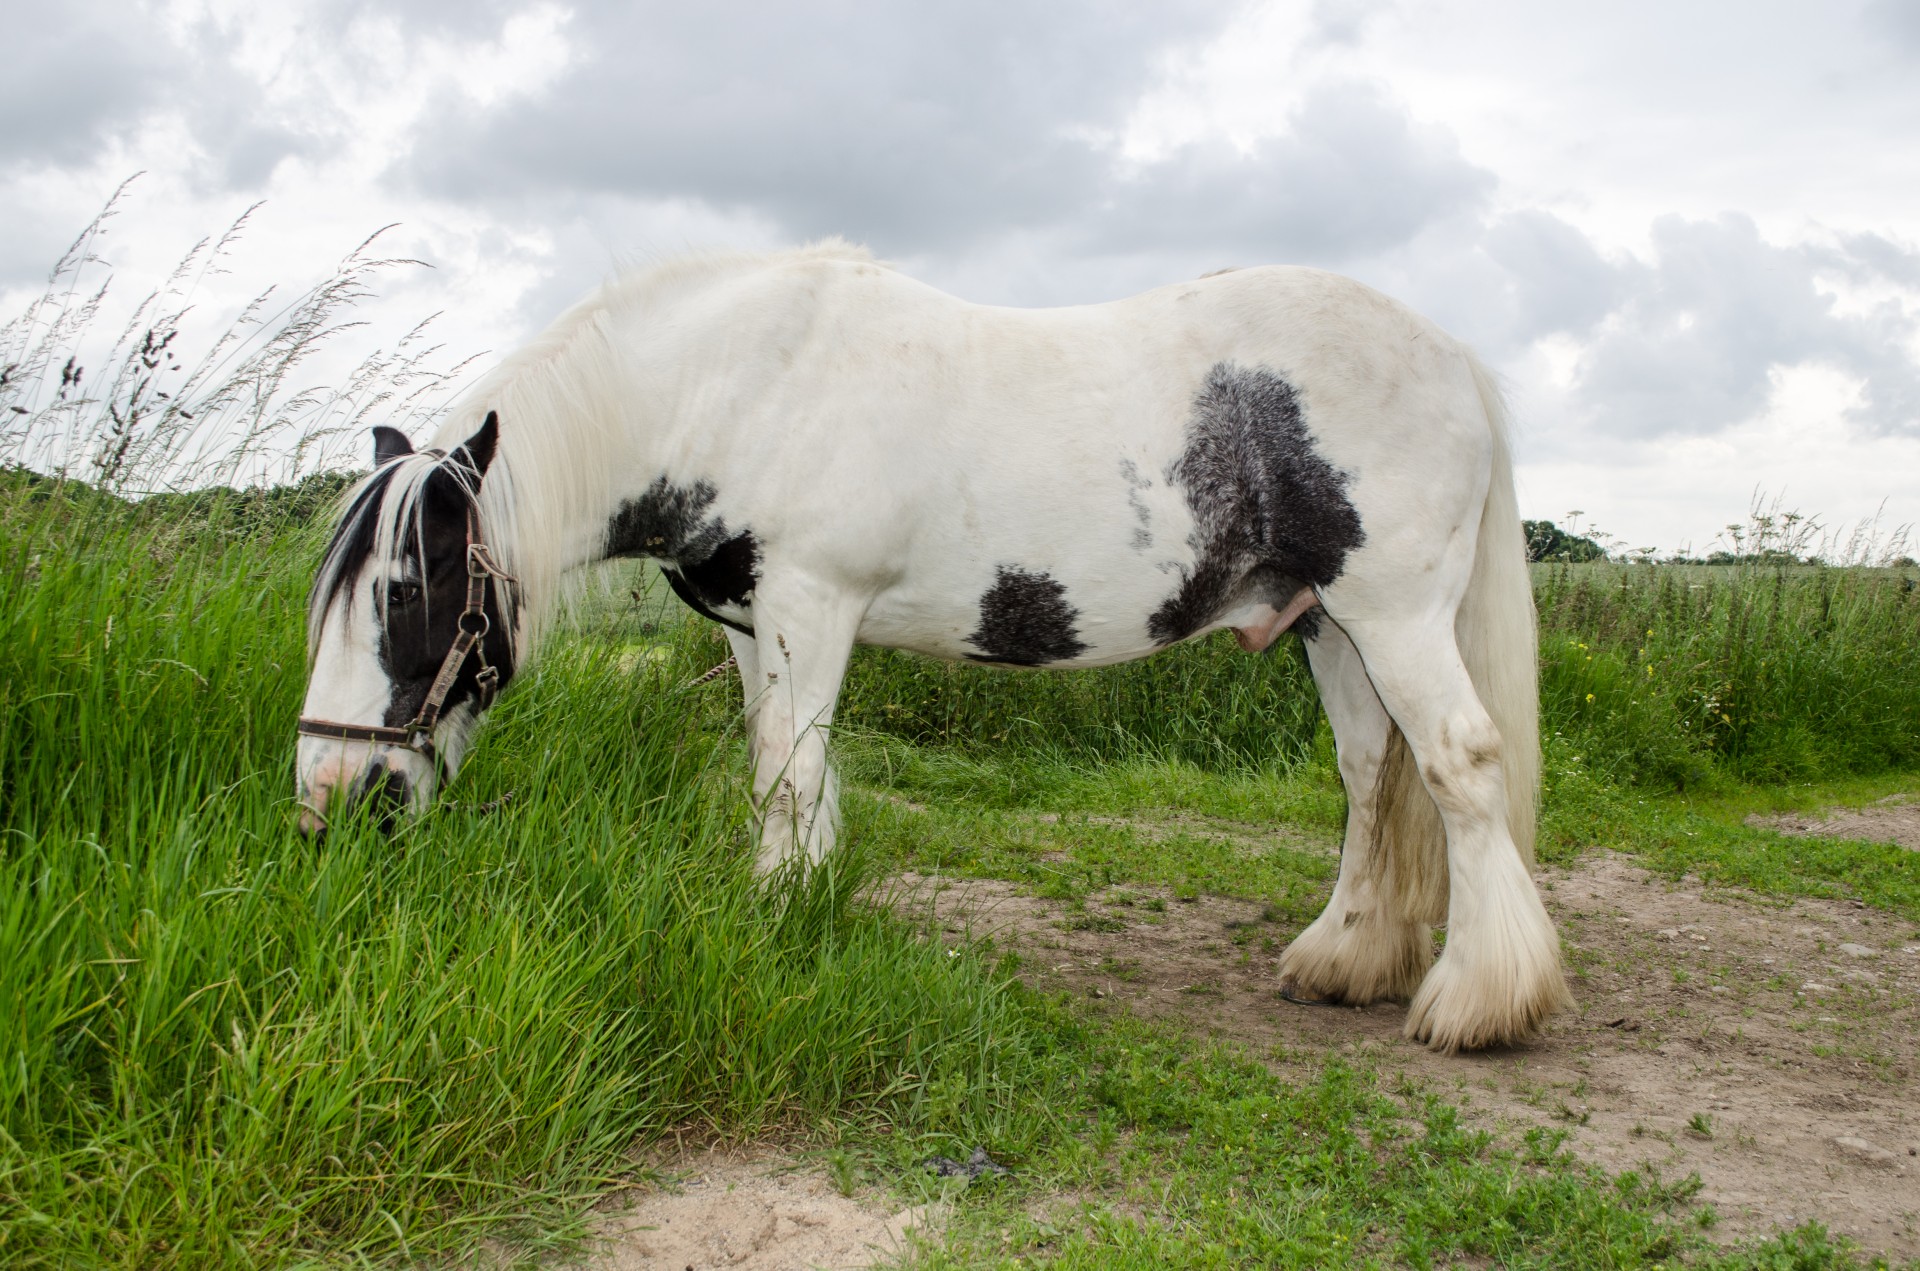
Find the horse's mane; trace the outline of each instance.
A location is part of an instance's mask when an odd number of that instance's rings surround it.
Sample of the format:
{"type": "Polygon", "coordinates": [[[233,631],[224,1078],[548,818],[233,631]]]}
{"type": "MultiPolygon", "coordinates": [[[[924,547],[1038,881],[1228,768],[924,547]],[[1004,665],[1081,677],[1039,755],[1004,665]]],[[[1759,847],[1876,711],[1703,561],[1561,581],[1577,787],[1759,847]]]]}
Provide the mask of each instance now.
{"type": "MultiPolygon", "coordinates": [[[[631,440],[631,427],[607,320],[646,308],[711,281],[769,268],[818,261],[878,263],[866,248],[835,238],[780,252],[711,251],[688,253],[623,268],[476,382],[442,421],[428,447],[449,454],[476,431],[488,410],[499,412],[498,448],[479,490],[480,511],[493,549],[503,568],[519,580],[514,596],[524,622],[522,660],[530,653],[559,596],[564,565],[587,545],[566,541],[572,521],[567,512],[612,505],[615,458],[631,440]]],[[[315,586],[309,620],[310,648],[326,609],[370,551],[382,557],[416,528],[421,489],[441,460],[425,450],[384,466],[346,494],[342,520],[315,586]]]]}

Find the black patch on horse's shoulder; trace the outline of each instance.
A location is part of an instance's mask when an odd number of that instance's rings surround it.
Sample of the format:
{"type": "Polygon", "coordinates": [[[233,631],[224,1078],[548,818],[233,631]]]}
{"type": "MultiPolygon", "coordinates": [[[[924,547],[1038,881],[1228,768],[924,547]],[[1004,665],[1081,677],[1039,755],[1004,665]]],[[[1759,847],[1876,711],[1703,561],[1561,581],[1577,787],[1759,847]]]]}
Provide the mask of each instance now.
{"type": "Polygon", "coordinates": [[[1033,573],[1003,565],[996,568],[996,581],[980,598],[980,627],[964,639],[983,652],[967,656],[973,660],[1031,667],[1073,658],[1088,648],[1076,635],[1077,610],[1066,602],[1064,586],[1045,573],[1033,573]]]}
{"type": "Polygon", "coordinates": [[[605,551],[608,557],[638,556],[676,562],[689,558],[704,559],[728,536],[723,522],[707,514],[718,493],[711,483],[701,480],[688,487],[675,486],[663,476],[656,478],[639,498],[624,501],[607,526],[605,551]]]}
{"type": "Polygon", "coordinates": [[[1149,635],[1162,644],[1175,642],[1210,624],[1233,606],[1259,597],[1278,607],[1303,587],[1324,587],[1340,576],[1348,553],[1365,542],[1360,517],[1345,493],[1349,478],[1318,454],[1303,420],[1299,394],[1289,382],[1271,370],[1219,362],[1211,370],[1193,405],[1184,452],[1165,471],[1168,481],[1182,489],[1195,522],[1189,541],[1197,556],[1178,589],[1148,620],[1149,635]]]}
{"type": "Polygon", "coordinates": [[[639,498],[624,502],[607,526],[605,555],[646,557],[661,562],[662,571],[677,596],[697,613],[750,636],[752,629],[718,615],[716,607],[747,604],[759,579],[760,545],[750,530],[732,532],[723,519],[709,512],[718,495],[714,485],[703,480],[686,487],[673,485],[663,476],[655,479],[639,498]]]}

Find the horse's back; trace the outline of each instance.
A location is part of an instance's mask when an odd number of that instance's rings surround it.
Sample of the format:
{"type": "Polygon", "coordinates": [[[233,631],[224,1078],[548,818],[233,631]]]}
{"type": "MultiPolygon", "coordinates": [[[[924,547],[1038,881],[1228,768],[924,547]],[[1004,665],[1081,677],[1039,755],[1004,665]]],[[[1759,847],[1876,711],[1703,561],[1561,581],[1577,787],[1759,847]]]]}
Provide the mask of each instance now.
{"type": "Polygon", "coordinates": [[[1288,522],[1339,549],[1297,552],[1271,568],[1273,587],[1326,585],[1365,543],[1370,524],[1398,534],[1394,504],[1443,486],[1469,487],[1491,448],[1466,353],[1437,327],[1361,283],[1321,271],[1280,266],[1237,270],[1102,304],[1033,310],[968,304],[870,261],[813,257],[727,280],[684,315],[678,331],[711,347],[678,363],[725,365],[727,373],[701,392],[706,414],[694,425],[736,522],[751,523],[768,553],[872,591],[861,639],[946,656],[1073,666],[1125,660],[1229,621],[1250,594],[1239,575],[1216,580],[1179,606],[1207,570],[1253,569],[1256,558],[1221,566],[1216,484],[1235,485],[1246,516],[1288,522]],[[996,644],[994,612],[1011,608],[1048,617],[1042,640],[996,644]]]}

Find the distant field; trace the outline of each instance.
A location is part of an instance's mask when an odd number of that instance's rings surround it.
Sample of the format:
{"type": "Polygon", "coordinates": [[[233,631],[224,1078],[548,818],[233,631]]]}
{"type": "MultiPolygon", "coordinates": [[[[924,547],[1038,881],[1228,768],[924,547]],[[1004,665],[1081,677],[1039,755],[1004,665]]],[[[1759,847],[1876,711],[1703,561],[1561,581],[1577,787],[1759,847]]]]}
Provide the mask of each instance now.
{"type": "MultiPolygon", "coordinates": [[[[1107,923],[1198,895],[1251,898],[1275,942],[1313,915],[1331,879],[1325,844],[1342,814],[1327,741],[1296,646],[1256,660],[1218,639],[1127,668],[1059,675],[998,673],[864,650],[844,698],[850,841],[835,867],[795,894],[763,895],[749,879],[735,685],[687,686],[726,646],[626,571],[589,596],[540,667],[512,691],[441,808],[391,839],[349,824],[316,847],[290,831],[292,729],[303,681],[301,599],[319,541],[305,511],[246,500],[131,510],[78,489],[0,482],[0,1153],[0,1260],[11,1266],[203,1267],[429,1261],[492,1245],[535,1259],[576,1233],[585,1201],[630,1170],[629,1149],[671,1132],[761,1134],[850,1152],[867,1184],[913,1190],[918,1160],[985,1144],[1024,1181],[966,1201],[938,1265],[1443,1265],[1840,1267],[1859,1264],[1816,1226],[1714,1246],[1696,1182],[1594,1169],[1550,1133],[1504,1136],[1470,1127],[1447,1089],[1332,1050],[1292,1062],[1103,1014],[1020,981],[1033,968],[864,899],[905,868],[999,879],[1107,923]],[[1101,1220],[1045,1231],[1033,1217],[1054,1193],[1113,1199],[1101,1220]],[[1134,909],[1101,909],[1112,888],[1135,889],[1134,909]]],[[[1884,780],[1920,767],[1920,602],[1898,573],[1598,566],[1540,568],[1551,858],[1571,860],[1602,834],[1673,875],[1689,871],[1784,896],[1858,896],[1895,921],[1920,922],[1920,888],[1897,848],[1839,844],[1774,856],[1773,837],[1702,817],[1680,794],[1738,802],[1793,781],[1884,780]]]]}

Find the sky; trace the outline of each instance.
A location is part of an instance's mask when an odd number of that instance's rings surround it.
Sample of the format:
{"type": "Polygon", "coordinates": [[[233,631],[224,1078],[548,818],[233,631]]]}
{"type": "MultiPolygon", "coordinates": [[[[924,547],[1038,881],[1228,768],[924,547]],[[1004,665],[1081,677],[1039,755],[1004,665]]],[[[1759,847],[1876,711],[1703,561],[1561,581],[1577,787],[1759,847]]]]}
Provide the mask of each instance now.
{"type": "Polygon", "coordinates": [[[355,338],[384,339],[435,312],[437,338],[458,354],[509,351],[616,268],[699,247],[773,248],[832,234],[863,242],[907,272],[976,302],[1045,305],[1104,301],[1235,264],[1300,263],[1338,270],[1385,290],[1472,344],[1504,375],[1516,414],[1522,514],[1600,530],[1620,546],[1703,552],[1758,499],[1846,529],[1877,516],[1886,536],[1920,512],[1920,0],[1542,5],[1532,0],[1312,0],[1260,3],[969,0],[966,4],[456,0],[178,0],[0,0],[12,54],[0,90],[0,321],[37,296],[54,259],[126,176],[140,172],[101,242],[121,302],[160,282],[187,248],[259,201],[243,237],[194,300],[207,315],[228,312],[266,284],[311,285],[371,231],[391,224],[380,250],[425,263],[388,273],[355,338]]]}

